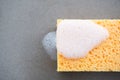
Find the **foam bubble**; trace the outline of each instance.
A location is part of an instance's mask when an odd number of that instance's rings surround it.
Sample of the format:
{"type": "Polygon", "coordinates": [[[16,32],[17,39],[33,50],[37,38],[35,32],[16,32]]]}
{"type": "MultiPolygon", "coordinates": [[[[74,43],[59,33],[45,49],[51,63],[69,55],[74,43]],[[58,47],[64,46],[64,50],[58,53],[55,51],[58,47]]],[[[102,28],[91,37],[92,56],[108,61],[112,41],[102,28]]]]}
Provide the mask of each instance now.
{"type": "Polygon", "coordinates": [[[109,34],[106,28],[104,28],[104,27],[97,24],[90,20],[64,20],[58,25],[57,30],[57,50],[61,52],[62,55],[68,58],[74,58],[85,57],[89,51],[93,49],[94,47],[98,45],[109,36],[109,34]]]}
{"type": "Polygon", "coordinates": [[[56,32],[49,32],[49,33],[45,35],[44,39],[42,41],[43,46],[46,51],[46,53],[52,58],[50,59],[56,60],[57,59],[57,55],[56,44],[56,32]]]}

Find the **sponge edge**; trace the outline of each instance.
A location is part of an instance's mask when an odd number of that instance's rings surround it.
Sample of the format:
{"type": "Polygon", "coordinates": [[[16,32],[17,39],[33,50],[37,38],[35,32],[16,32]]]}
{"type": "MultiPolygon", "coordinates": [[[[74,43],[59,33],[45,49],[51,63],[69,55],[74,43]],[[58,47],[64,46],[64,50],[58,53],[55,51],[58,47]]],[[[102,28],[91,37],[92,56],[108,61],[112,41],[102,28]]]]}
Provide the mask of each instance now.
{"type": "Polygon", "coordinates": [[[58,25],[57,30],[57,50],[62,53],[63,56],[67,58],[74,58],[85,57],[90,50],[94,48],[94,47],[98,45],[104,40],[107,38],[108,38],[109,34],[106,28],[104,28],[104,27],[94,23],[93,21],[89,20],[64,20],[58,25]]]}

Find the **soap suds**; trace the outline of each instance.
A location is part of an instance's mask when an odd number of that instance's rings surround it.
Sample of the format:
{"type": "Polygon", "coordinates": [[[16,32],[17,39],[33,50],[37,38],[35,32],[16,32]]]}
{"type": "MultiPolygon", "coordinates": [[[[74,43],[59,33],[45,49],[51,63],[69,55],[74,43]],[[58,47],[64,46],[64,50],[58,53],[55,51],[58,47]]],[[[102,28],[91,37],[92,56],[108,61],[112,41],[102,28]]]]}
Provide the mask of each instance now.
{"type": "Polygon", "coordinates": [[[88,52],[92,49],[97,45],[98,45],[109,36],[109,34],[106,28],[103,27],[95,23],[90,20],[64,20],[58,25],[57,30],[57,50],[62,53],[62,55],[68,58],[77,58],[86,56],[88,52]]]}
{"type": "Polygon", "coordinates": [[[48,32],[50,33],[46,34],[42,42],[44,48],[46,52],[51,58],[51,59],[56,60],[57,58],[56,44],[56,32],[48,32]]]}

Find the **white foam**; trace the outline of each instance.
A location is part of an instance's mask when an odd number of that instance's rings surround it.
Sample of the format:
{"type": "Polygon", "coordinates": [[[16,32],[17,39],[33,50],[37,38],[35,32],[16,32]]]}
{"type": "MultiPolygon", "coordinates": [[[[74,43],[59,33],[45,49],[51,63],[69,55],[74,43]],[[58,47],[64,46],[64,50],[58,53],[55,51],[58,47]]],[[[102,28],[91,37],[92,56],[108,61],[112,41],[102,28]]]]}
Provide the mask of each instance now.
{"type": "Polygon", "coordinates": [[[87,53],[97,45],[99,44],[109,36],[109,34],[106,28],[103,27],[97,24],[90,20],[64,20],[58,25],[57,30],[57,50],[61,52],[63,56],[67,57],[68,58],[77,58],[86,56],[87,53]]]}
{"type": "Polygon", "coordinates": [[[56,44],[56,32],[48,32],[50,33],[46,34],[42,41],[42,44],[46,52],[51,58],[52,60],[56,60],[57,58],[56,44]]]}

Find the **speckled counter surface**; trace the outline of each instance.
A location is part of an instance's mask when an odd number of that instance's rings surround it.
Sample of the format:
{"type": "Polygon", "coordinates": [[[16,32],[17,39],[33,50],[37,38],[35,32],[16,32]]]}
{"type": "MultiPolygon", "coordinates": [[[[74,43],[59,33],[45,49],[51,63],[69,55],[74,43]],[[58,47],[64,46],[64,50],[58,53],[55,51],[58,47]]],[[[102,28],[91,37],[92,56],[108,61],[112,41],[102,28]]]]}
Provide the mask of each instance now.
{"type": "Polygon", "coordinates": [[[104,72],[98,73],[92,73],[88,72],[82,73],[84,72],[76,73],[60,73],[56,72],[56,61],[52,61],[46,53],[43,48],[41,43],[43,38],[45,34],[51,31],[55,31],[56,29],[56,19],[59,18],[67,18],[72,19],[70,18],[79,19],[105,19],[103,18],[112,19],[120,19],[120,0],[87,0],[89,1],[83,0],[33,0],[0,0],[0,80],[78,80],[82,79],[87,80],[91,79],[94,80],[119,80],[120,78],[120,73],[102,73],[104,72]]]}

